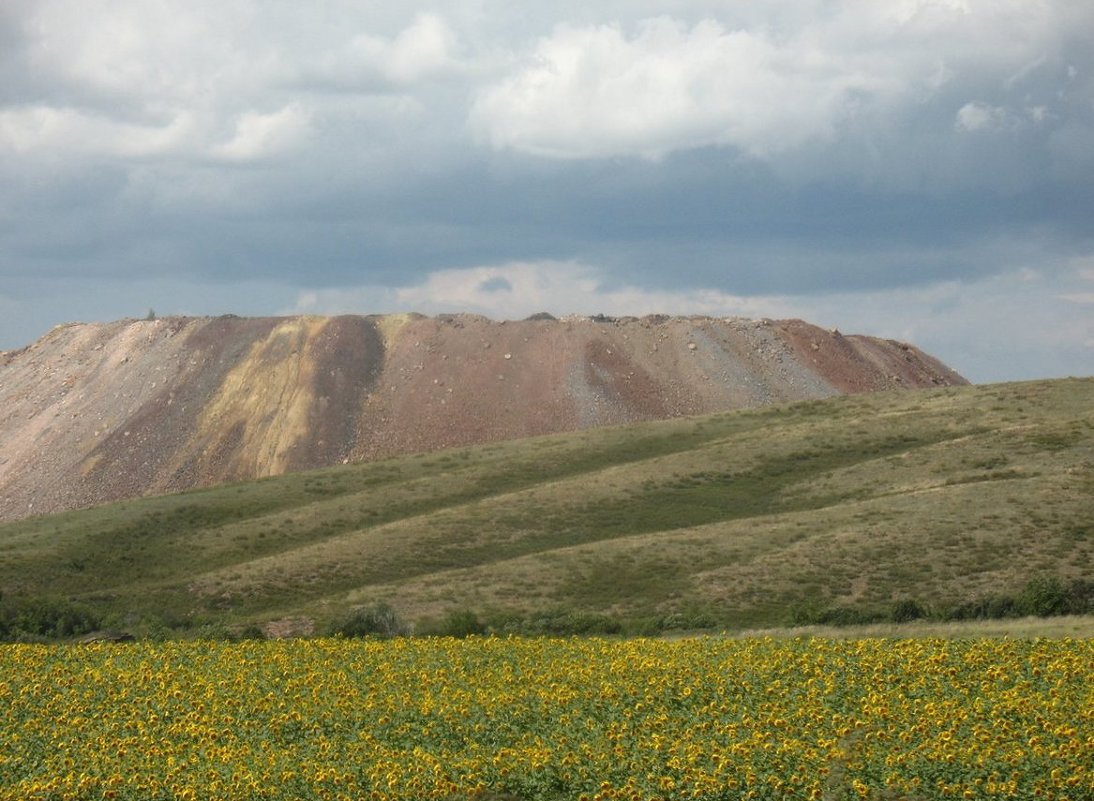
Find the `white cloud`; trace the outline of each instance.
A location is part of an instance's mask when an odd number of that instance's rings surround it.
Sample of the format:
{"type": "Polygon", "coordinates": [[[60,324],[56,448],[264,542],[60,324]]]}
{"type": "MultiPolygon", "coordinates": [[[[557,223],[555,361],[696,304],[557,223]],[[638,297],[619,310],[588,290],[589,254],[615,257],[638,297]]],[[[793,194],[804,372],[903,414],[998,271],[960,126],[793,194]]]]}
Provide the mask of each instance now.
{"type": "Polygon", "coordinates": [[[447,68],[452,64],[455,36],[442,18],[434,14],[418,14],[410,26],[404,30],[388,45],[380,41],[378,50],[382,55],[381,68],[391,79],[401,83],[410,83],[447,68]]]}
{"type": "Polygon", "coordinates": [[[1004,128],[1008,123],[1009,113],[1003,108],[979,102],[966,103],[956,114],[955,129],[968,132],[1004,128]]]}
{"type": "MultiPolygon", "coordinates": [[[[63,165],[95,159],[141,159],[154,156],[193,161],[243,161],[270,157],[292,149],[323,125],[334,132],[347,153],[372,140],[353,128],[361,103],[324,94],[324,83],[368,92],[410,91],[415,83],[457,67],[458,37],[439,14],[419,13],[400,26],[381,13],[367,13],[350,5],[331,7],[334,19],[325,24],[326,16],[296,13],[291,5],[256,6],[248,2],[106,2],[93,9],[72,0],[47,0],[27,7],[22,27],[26,37],[16,78],[26,85],[27,99],[6,105],[0,99],[0,154],[39,155],[63,165]]],[[[383,139],[393,140],[406,115],[388,116],[383,139]]],[[[400,102],[413,106],[416,101],[405,96],[400,102]]]]}
{"type": "Polygon", "coordinates": [[[139,3],[111,0],[90,6],[69,0],[45,0],[35,5],[25,24],[29,39],[29,60],[37,72],[82,91],[83,97],[100,103],[133,100],[169,105],[192,101],[202,93],[217,89],[214,79],[224,80],[250,60],[252,73],[260,66],[254,62],[256,54],[235,51],[229,44],[248,24],[250,15],[245,5],[232,3],[198,2],[181,7],[174,3],[155,0],[139,3]]]}
{"type": "MultiPolygon", "coordinates": [[[[798,152],[850,142],[851,160],[908,161],[903,118],[922,119],[930,102],[951,91],[936,114],[943,133],[984,129],[1005,120],[1068,121],[1059,104],[1083,101],[1084,83],[1071,78],[1069,100],[1044,91],[1078,69],[1060,62],[1062,35],[1094,17],[1056,2],[910,0],[877,4],[791,0],[777,10],[696,0],[673,4],[672,16],[649,17],[653,2],[561,3],[548,9],[520,10],[489,0],[443,0],[430,11],[332,1],[320,15],[291,4],[256,4],[242,0],[103,2],[91,13],[79,0],[43,0],[25,5],[20,30],[27,35],[13,79],[29,97],[6,108],[0,149],[69,159],[147,157],[238,159],[273,155],[288,140],[310,132],[348,158],[383,141],[401,159],[411,158],[406,142],[465,154],[467,129],[493,147],[557,158],[649,157],[710,146],[729,147],[761,159],[787,162],[798,152]],[[423,112],[411,127],[401,115],[359,128],[353,108],[362,96],[400,95],[423,112]],[[65,120],[58,135],[38,136],[34,114],[65,120]]],[[[1088,138],[1079,132],[1054,144],[1064,160],[1082,149],[1088,138]]],[[[815,163],[848,165],[829,156],[815,163]]]]}
{"type": "MultiPolygon", "coordinates": [[[[1062,293],[1059,297],[1069,302],[1081,305],[1094,305],[1094,289],[1086,286],[1094,282],[1094,267],[1084,266],[1094,262],[1094,256],[1083,259],[1078,259],[1073,262],[1075,273],[1081,283],[1071,292],[1062,293]]],[[[1090,328],[1094,329],[1093,321],[1090,328]]]]}
{"type": "Polygon", "coordinates": [[[1051,122],[1056,116],[1043,105],[1028,106],[1019,110],[977,101],[964,104],[955,115],[954,129],[960,133],[970,133],[980,131],[1013,131],[1025,126],[1038,126],[1051,122]]]}
{"type": "Polygon", "coordinates": [[[50,157],[62,152],[68,158],[77,157],[135,159],[158,157],[200,158],[205,156],[234,162],[254,160],[278,154],[290,149],[305,139],[310,131],[310,114],[298,103],[289,103],[275,112],[265,113],[244,109],[235,116],[228,136],[217,143],[214,122],[208,115],[181,110],[160,124],[135,122],[70,107],[33,106],[0,110],[0,152],[6,150],[18,155],[50,157]]]}
{"type": "Polygon", "coordinates": [[[1064,270],[1031,282],[1029,269],[1021,269],[975,281],[948,281],[924,287],[895,288],[881,291],[835,293],[827,296],[794,298],[803,318],[821,325],[837,326],[845,330],[910,341],[939,358],[972,380],[982,382],[1054,377],[1072,374],[1094,375],[1094,363],[1088,358],[1086,342],[1094,336],[1094,317],[1081,305],[1082,286],[1064,270]]]}
{"type": "Polygon", "coordinates": [[[301,76],[318,84],[342,89],[367,91],[408,90],[413,84],[460,68],[458,35],[443,17],[434,13],[418,13],[407,25],[394,35],[383,35],[373,32],[356,33],[343,43],[329,42],[324,55],[317,59],[306,54],[301,56],[299,62],[289,67],[301,76]]]}
{"type": "Polygon", "coordinates": [[[495,147],[522,150],[539,155],[576,158],[621,155],[657,157],[674,150],[714,145],[733,145],[756,155],[778,152],[830,136],[852,93],[880,90],[879,77],[842,66],[834,53],[795,53],[781,46],[762,33],[726,30],[715,20],[705,20],[689,28],[678,20],[662,17],[642,21],[629,39],[617,24],[582,28],[562,26],[537,46],[532,64],[481,93],[471,113],[472,123],[495,147]]]}
{"type": "Polygon", "coordinates": [[[538,261],[435,271],[418,284],[401,288],[351,287],[302,291],[292,311],[304,313],[361,313],[383,311],[416,311],[427,313],[476,312],[495,319],[519,319],[544,310],[557,315],[605,313],[618,316],[657,313],[723,316],[770,317],[792,314],[793,305],[775,298],[738,296],[712,289],[654,290],[610,281],[600,270],[572,261],[538,261]]]}
{"type": "Polygon", "coordinates": [[[296,145],[309,133],[309,114],[297,103],[292,103],[277,111],[266,114],[253,111],[244,112],[237,120],[234,134],[230,140],[212,149],[214,155],[230,161],[250,161],[279,153],[296,145]]]}
{"type": "MultiPolygon", "coordinates": [[[[745,298],[714,289],[652,289],[613,282],[597,267],[570,261],[541,261],[436,271],[418,284],[404,288],[354,287],[302,291],[286,313],[367,313],[417,311],[422,313],[475,312],[496,319],[519,319],[544,310],[561,317],[566,314],[644,315],[653,313],[758,318],[800,318],[823,327],[912,342],[974,381],[1013,380],[1074,374],[1094,341],[1094,323],[1088,312],[1061,296],[1061,288],[1082,286],[1045,278],[1032,282],[1027,268],[974,282],[944,281],[921,287],[812,295],[784,294],[745,298]]],[[[1084,374],[1094,374],[1093,363],[1084,374]]]]}
{"type": "Polygon", "coordinates": [[[0,152],[5,150],[20,155],[62,153],[69,157],[82,154],[103,154],[120,157],[143,157],[188,149],[198,126],[193,115],[183,112],[169,119],[162,125],[134,123],[72,108],[38,105],[0,110],[0,152]]]}
{"type": "MultiPolygon", "coordinates": [[[[814,143],[826,143],[841,134],[885,134],[900,114],[922,114],[924,104],[956,85],[984,86],[995,92],[1022,89],[1030,118],[1050,116],[1047,100],[1028,84],[1047,62],[1046,50],[1055,50],[1066,31],[1061,16],[1051,4],[922,1],[893,4],[789,3],[783,12],[760,21],[737,18],[735,26],[712,16],[693,23],[667,16],[641,20],[630,28],[618,23],[580,26],[562,24],[537,43],[532,53],[509,74],[481,91],[471,111],[471,128],[491,146],[559,158],[626,156],[659,157],[672,151],[726,145],[760,158],[772,158],[814,143]]],[[[956,118],[961,130],[975,130],[1010,119],[1004,109],[986,101],[964,101],[956,118]]]]}

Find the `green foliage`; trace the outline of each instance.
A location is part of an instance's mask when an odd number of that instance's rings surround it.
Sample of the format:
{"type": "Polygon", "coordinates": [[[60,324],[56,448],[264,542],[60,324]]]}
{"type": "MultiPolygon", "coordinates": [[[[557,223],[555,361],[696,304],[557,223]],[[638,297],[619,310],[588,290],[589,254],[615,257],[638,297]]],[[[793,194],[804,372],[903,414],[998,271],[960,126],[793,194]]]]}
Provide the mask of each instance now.
{"type": "Polygon", "coordinates": [[[1045,617],[1070,613],[1072,594],[1060,579],[1054,576],[1037,576],[1030,581],[1016,599],[1016,607],[1024,614],[1045,617]]]}
{"type": "Polygon", "coordinates": [[[797,626],[810,625],[847,626],[862,625],[880,622],[890,619],[882,612],[878,610],[860,608],[843,605],[824,608],[798,607],[792,611],[792,624],[797,626]]]}
{"type": "Polygon", "coordinates": [[[727,619],[716,610],[696,607],[692,607],[656,616],[625,621],[625,633],[650,637],[657,636],[668,633],[707,632],[722,630],[729,628],[727,619]]]}
{"type": "Polygon", "coordinates": [[[573,609],[556,608],[531,615],[507,629],[506,633],[514,633],[528,635],[605,635],[618,634],[623,631],[622,622],[614,616],[573,609]]]}
{"type": "Polygon", "coordinates": [[[462,638],[477,635],[482,635],[488,633],[488,628],[478,614],[469,609],[452,610],[441,621],[423,621],[415,628],[415,633],[424,636],[440,636],[462,638]]]}
{"type": "Polygon", "coordinates": [[[990,620],[1023,617],[1050,617],[1066,615],[1084,615],[1094,613],[1094,582],[1079,578],[1067,584],[1056,576],[1039,575],[1030,579],[1018,594],[991,594],[952,604],[937,604],[935,613],[917,600],[909,598],[896,601],[887,611],[847,606],[826,607],[813,605],[800,605],[792,611],[791,624],[796,626],[815,625],[848,626],[883,622],[904,623],[921,619],[932,619],[946,621],[971,620],[990,620]]]}
{"type": "Polygon", "coordinates": [[[1049,617],[1063,615],[1082,615],[1094,612],[1094,582],[1084,579],[1076,579],[1067,584],[1054,575],[1038,575],[1031,579],[1017,595],[995,594],[981,597],[952,607],[944,611],[941,617],[952,620],[977,619],[995,619],[1026,616],[1049,617]]]}
{"type": "Polygon", "coordinates": [[[349,616],[333,625],[330,630],[330,634],[349,638],[362,637],[374,637],[387,638],[405,635],[408,630],[393,608],[385,602],[379,602],[368,607],[355,610],[349,616]]]}
{"type": "Polygon", "coordinates": [[[241,640],[261,640],[266,639],[266,635],[262,628],[255,624],[249,624],[245,626],[236,634],[234,639],[241,640]]]}
{"type": "Polygon", "coordinates": [[[88,607],[64,598],[47,596],[18,599],[4,599],[0,607],[0,638],[13,640],[66,639],[89,633],[100,627],[100,620],[88,607]]]}
{"type": "Polygon", "coordinates": [[[969,620],[976,619],[981,620],[1010,618],[1020,616],[1017,605],[1013,597],[1004,595],[988,595],[957,604],[943,611],[941,617],[945,620],[969,620]]]}
{"type": "Polygon", "coordinates": [[[890,616],[893,622],[902,623],[927,617],[927,611],[917,600],[910,599],[902,599],[893,604],[890,616]]]}

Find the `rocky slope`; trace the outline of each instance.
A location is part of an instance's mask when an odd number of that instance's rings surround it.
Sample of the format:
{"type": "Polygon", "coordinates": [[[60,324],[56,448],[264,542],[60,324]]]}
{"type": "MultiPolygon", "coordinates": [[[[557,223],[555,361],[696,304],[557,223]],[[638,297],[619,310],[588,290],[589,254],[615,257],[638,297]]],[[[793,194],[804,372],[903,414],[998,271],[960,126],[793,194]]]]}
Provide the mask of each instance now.
{"type": "Polygon", "coordinates": [[[562,431],[866,391],[967,383],[957,373],[908,344],[823,330],[803,322],[704,318],[537,318],[500,322],[472,315],[269,318],[178,318],[60,326],[23,350],[0,353],[0,521],[104,502],[389,455],[562,431]]]}

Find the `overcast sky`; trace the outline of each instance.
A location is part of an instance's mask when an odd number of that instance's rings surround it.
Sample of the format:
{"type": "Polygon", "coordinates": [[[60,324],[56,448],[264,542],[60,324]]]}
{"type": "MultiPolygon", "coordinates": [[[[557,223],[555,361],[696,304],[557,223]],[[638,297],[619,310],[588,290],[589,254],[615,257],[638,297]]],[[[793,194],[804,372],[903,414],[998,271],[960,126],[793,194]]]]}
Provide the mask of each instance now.
{"type": "Polygon", "coordinates": [[[22,347],[58,323],[173,314],[260,314],[472,311],[508,320],[536,312],[800,317],[827,327],[913,341],[976,382],[1094,374],[1094,3],[1089,0],[787,0],[783,2],[594,0],[517,3],[487,0],[386,3],[363,0],[0,0],[0,349],[22,347]]]}

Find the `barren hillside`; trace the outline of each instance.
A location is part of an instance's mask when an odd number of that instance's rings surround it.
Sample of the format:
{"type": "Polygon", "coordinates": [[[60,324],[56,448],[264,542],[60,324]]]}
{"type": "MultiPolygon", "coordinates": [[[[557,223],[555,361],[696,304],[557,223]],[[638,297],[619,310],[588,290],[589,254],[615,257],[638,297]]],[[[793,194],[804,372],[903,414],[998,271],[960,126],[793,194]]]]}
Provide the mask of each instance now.
{"type": "Polygon", "coordinates": [[[822,330],[805,322],[700,318],[549,318],[499,322],[472,315],[439,316],[393,315],[271,318],[179,318],[61,326],[23,350],[0,353],[0,521],[103,502],[321,466],[452,446],[865,391],[967,383],[959,375],[914,347],[892,341],[822,330]]]}

